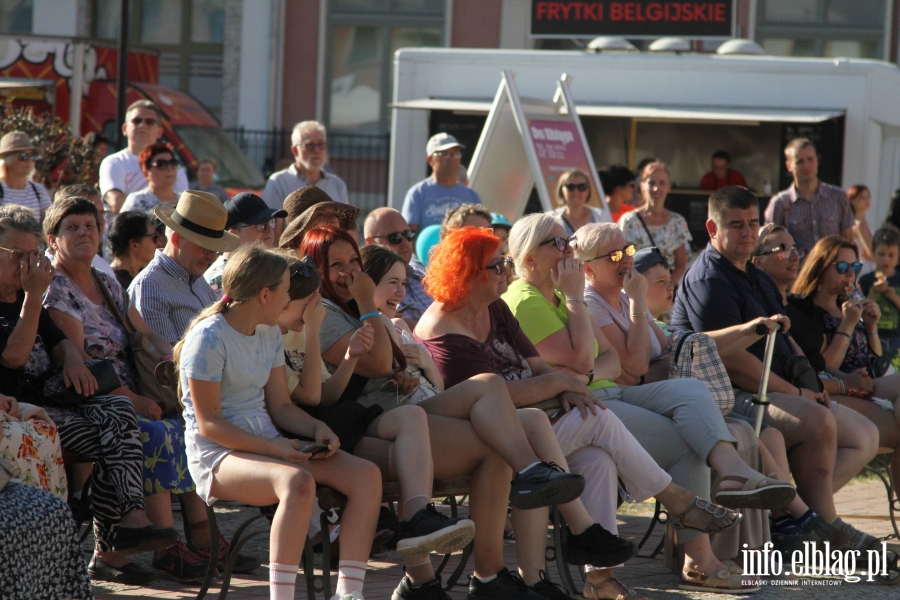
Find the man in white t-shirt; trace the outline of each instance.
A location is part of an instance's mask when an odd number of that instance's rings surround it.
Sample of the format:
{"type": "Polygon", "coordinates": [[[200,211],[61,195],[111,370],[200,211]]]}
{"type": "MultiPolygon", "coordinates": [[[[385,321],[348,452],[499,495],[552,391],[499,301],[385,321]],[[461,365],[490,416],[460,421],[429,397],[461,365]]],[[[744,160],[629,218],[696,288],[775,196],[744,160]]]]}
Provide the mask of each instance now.
{"type": "MultiPolygon", "coordinates": [[[[156,104],[148,100],[139,100],[130,105],[126,112],[126,121],[122,126],[122,131],[129,141],[127,147],[104,158],[99,167],[99,185],[102,196],[114,212],[119,211],[127,195],[145,188],[147,184],[138,157],[143,149],[160,139],[162,132],[162,113],[156,104]]],[[[188,181],[183,168],[179,168],[174,190],[178,194],[188,189],[188,181]]]]}

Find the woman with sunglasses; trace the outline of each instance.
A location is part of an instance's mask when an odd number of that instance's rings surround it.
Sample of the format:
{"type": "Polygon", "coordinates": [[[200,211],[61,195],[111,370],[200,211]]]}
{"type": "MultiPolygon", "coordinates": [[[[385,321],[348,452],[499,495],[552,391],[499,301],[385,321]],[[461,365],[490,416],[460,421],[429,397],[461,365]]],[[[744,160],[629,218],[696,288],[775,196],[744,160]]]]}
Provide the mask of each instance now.
{"type": "Polygon", "coordinates": [[[765,226],[760,233],[760,241],[754,264],[772,276],[782,293],[792,322],[792,336],[820,377],[826,391],[836,402],[864,415],[878,427],[880,447],[894,448],[895,454],[891,468],[894,477],[900,477],[900,407],[895,401],[900,391],[900,373],[876,378],[870,368],[870,357],[880,356],[881,348],[877,332],[880,310],[874,301],[856,299],[848,292],[862,266],[858,260],[856,244],[838,236],[829,236],[819,240],[807,257],[798,275],[796,269],[799,259],[790,234],[781,226],[765,226]]]}
{"type": "Polygon", "coordinates": [[[160,246],[160,236],[154,227],[153,223],[146,213],[139,211],[126,211],[118,214],[109,229],[108,238],[111,253],[113,257],[110,265],[122,287],[126,290],[131,282],[144,267],[153,259],[156,249],[161,249],[165,243],[160,246]]]}
{"type": "Polygon", "coordinates": [[[44,186],[31,180],[31,176],[35,169],[35,163],[43,158],[27,134],[21,131],[12,131],[0,138],[0,204],[18,204],[32,210],[41,223],[43,220],[44,214],[51,204],[51,198],[44,186]]]}
{"type": "Polygon", "coordinates": [[[665,201],[671,188],[669,167],[665,164],[657,161],[647,164],[641,173],[640,192],[644,203],[638,210],[629,212],[622,216],[618,224],[623,233],[627,242],[635,244],[638,249],[653,246],[658,247],[673,269],[673,280],[678,286],[687,268],[690,257],[689,241],[693,240],[684,217],[665,208],[665,201]]]}
{"type": "Polygon", "coordinates": [[[582,171],[575,169],[561,174],[556,190],[557,201],[561,206],[552,212],[562,223],[567,236],[573,235],[576,230],[587,223],[597,223],[609,220],[609,214],[600,208],[589,205],[592,194],[589,176],[582,171]]]}
{"type": "MultiPolygon", "coordinates": [[[[630,321],[635,335],[651,335],[644,297],[620,307],[622,286],[633,264],[633,253],[614,224],[590,224],[579,230],[577,252],[570,248],[561,226],[545,215],[528,215],[515,224],[510,233],[510,249],[520,277],[503,296],[543,360],[578,378],[591,391],[591,401],[606,404],[663,470],[669,471],[674,481],[705,500],[710,498],[710,465],[721,477],[715,501],[733,508],[779,509],[793,500],[796,492],[791,485],[762,475],[742,460],[735,447],[737,441],[727,427],[719,409],[704,383],[693,379],[679,379],[639,385],[641,377],[633,377],[638,368],[629,361],[630,372],[624,369],[627,358],[606,338],[603,321],[593,320],[595,306],[604,298],[630,321]],[[687,455],[692,459],[678,464],[687,455]]],[[[741,589],[739,578],[731,579],[726,566],[713,554],[708,537],[697,531],[678,533],[687,557],[681,583],[691,588],[706,585],[715,589],[741,589]],[[717,574],[725,568],[725,578],[717,574]]],[[[650,358],[649,342],[639,352],[646,368],[650,358]]],[[[738,554],[741,548],[734,548],[728,559],[738,554]]]]}
{"type": "Polygon", "coordinates": [[[140,154],[138,158],[142,171],[147,182],[147,187],[128,195],[119,211],[150,211],[157,205],[177,202],[179,196],[174,189],[178,178],[178,164],[174,150],[169,144],[159,142],[147,146],[140,154]]]}

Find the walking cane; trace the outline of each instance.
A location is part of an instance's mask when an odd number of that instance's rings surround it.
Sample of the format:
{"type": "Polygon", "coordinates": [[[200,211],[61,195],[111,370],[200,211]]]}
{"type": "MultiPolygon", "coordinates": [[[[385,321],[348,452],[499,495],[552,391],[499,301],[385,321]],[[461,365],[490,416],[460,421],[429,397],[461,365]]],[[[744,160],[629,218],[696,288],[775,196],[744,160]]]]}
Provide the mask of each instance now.
{"type": "MultiPolygon", "coordinates": [[[[757,437],[759,436],[764,415],[769,402],[767,392],[769,378],[774,351],[775,341],[777,333],[780,328],[780,324],[776,323],[772,332],[768,335],[763,360],[763,368],[758,395],[754,398],[753,403],[757,405],[757,409],[755,417],[755,432],[757,437]]],[[[765,334],[768,330],[765,325],[759,324],[756,328],[756,332],[759,336],[765,334]]]]}

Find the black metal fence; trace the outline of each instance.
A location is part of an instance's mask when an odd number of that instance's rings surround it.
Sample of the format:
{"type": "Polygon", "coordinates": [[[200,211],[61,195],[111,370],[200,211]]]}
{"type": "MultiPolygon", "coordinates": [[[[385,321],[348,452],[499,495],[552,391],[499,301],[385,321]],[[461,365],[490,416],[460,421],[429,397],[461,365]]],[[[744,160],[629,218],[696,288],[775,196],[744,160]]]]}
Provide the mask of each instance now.
{"type": "MultiPolygon", "coordinates": [[[[329,132],[327,137],[329,162],[328,168],[344,180],[348,187],[351,203],[359,207],[364,214],[375,207],[386,205],[387,198],[388,164],[390,143],[390,134],[357,134],[329,132]]],[[[258,166],[267,178],[272,172],[286,168],[294,161],[291,151],[291,130],[251,130],[240,128],[224,130],[251,161],[258,166]]]]}

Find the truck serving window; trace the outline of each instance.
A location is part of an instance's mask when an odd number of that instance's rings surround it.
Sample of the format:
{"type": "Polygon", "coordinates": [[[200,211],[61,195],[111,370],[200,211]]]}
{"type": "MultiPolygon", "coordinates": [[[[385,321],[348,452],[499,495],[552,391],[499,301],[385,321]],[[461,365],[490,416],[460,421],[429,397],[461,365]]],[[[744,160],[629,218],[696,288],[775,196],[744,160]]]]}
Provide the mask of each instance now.
{"type": "Polygon", "coordinates": [[[185,126],[174,126],[176,132],[197,161],[205,157],[212,157],[218,162],[217,175],[219,184],[228,188],[235,188],[261,190],[265,185],[265,179],[259,169],[241,152],[230,138],[220,129],[204,126],[185,126]]]}

